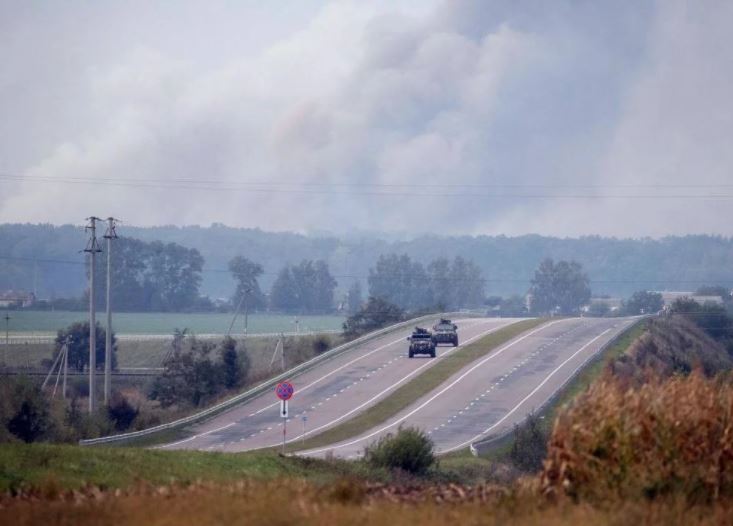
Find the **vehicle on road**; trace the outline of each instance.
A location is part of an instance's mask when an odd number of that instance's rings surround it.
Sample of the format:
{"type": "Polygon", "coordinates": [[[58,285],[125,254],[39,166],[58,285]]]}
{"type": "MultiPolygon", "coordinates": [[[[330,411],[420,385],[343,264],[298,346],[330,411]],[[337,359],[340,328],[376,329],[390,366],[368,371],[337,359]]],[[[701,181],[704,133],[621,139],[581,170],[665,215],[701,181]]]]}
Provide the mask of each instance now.
{"type": "Polygon", "coordinates": [[[438,323],[433,326],[433,332],[432,339],[436,345],[443,343],[451,344],[455,347],[458,346],[458,337],[457,330],[458,326],[448,319],[441,319],[438,323]]]}
{"type": "Polygon", "coordinates": [[[429,354],[433,359],[436,355],[436,345],[433,339],[433,335],[429,330],[420,327],[416,327],[412,334],[407,339],[410,343],[408,354],[409,358],[413,358],[417,354],[429,354]]]}

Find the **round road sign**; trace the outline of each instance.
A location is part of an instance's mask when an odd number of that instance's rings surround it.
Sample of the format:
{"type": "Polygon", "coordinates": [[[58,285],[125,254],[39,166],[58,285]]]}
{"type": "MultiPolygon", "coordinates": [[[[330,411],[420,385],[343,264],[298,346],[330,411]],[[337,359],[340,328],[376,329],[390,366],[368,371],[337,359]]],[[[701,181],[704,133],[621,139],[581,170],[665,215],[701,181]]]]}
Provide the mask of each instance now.
{"type": "Polygon", "coordinates": [[[278,398],[282,400],[289,400],[292,396],[294,392],[294,388],[292,384],[288,382],[280,382],[276,387],[275,391],[278,398]]]}

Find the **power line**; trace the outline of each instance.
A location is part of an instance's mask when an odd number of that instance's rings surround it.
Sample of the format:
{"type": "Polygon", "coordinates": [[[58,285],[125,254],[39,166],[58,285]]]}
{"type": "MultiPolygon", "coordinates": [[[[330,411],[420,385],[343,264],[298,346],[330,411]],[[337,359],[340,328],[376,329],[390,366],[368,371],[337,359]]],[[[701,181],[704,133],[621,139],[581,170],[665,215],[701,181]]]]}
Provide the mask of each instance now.
{"type": "Polygon", "coordinates": [[[479,188],[490,189],[583,189],[587,190],[616,188],[625,190],[634,189],[732,189],[733,185],[539,185],[467,184],[463,185],[421,184],[417,185],[366,183],[306,183],[270,182],[266,183],[206,180],[198,181],[191,179],[171,179],[167,180],[131,179],[124,181],[100,178],[33,176],[25,176],[0,174],[0,182],[17,181],[21,182],[63,184],[180,190],[281,194],[355,196],[390,197],[482,198],[491,199],[680,199],[725,200],[733,198],[733,193],[708,193],[640,194],[628,193],[620,194],[598,193],[485,193],[475,192],[465,193],[448,192],[430,193],[422,189],[452,188],[469,190],[479,188]],[[405,189],[399,192],[394,191],[336,190],[332,188],[350,188],[405,189]]]}

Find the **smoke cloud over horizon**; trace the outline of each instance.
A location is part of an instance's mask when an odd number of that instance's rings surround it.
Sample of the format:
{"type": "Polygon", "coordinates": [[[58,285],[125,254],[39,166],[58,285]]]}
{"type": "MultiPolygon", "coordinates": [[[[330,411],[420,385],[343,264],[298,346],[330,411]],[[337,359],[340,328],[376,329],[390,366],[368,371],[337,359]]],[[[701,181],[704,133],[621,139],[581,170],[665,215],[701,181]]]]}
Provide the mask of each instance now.
{"type": "Polygon", "coordinates": [[[603,235],[631,237],[695,233],[733,234],[733,148],[733,107],[729,94],[733,81],[733,4],[726,2],[532,2],[492,1],[374,2],[309,0],[288,6],[255,2],[133,2],[124,4],[0,4],[0,147],[0,222],[78,223],[91,214],[115,216],[135,225],[221,223],[274,230],[350,232],[361,230],[416,233],[603,235]]]}

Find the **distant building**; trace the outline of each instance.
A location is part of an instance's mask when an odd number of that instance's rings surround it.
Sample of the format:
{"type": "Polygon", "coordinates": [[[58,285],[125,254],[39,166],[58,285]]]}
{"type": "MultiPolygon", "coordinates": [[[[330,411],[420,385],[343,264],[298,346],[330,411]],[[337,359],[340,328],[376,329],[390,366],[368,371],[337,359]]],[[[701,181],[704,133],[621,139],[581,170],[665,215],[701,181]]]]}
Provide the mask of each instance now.
{"type": "Polygon", "coordinates": [[[35,303],[36,299],[35,295],[31,292],[18,291],[8,290],[10,291],[0,292],[0,308],[19,307],[30,307],[35,303]]]}
{"type": "Polygon", "coordinates": [[[657,293],[661,294],[664,303],[664,307],[670,307],[676,300],[684,297],[695,301],[700,304],[709,303],[713,303],[719,305],[723,305],[723,298],[720,296],[710,296],[698,295],[693,292],[665,291],[660,291],[657,293]]]}

